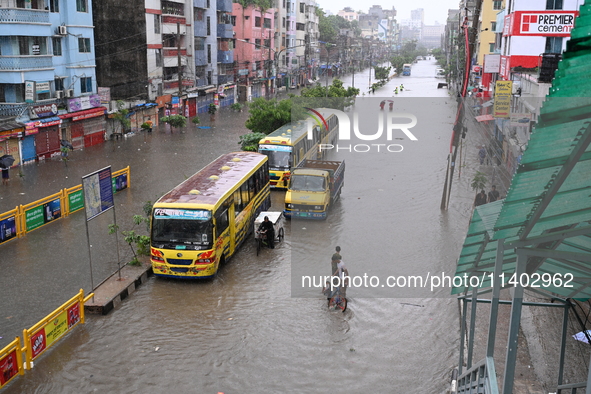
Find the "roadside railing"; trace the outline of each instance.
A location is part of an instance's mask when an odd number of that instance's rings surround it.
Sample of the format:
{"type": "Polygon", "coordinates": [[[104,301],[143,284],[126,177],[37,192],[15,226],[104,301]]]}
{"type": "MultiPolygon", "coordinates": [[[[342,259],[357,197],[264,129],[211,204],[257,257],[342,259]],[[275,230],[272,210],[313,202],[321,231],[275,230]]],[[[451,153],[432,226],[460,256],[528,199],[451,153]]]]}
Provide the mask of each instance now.
{"type": "MultiPolygon", "coordinates": [[[[63,189],[58,192],[28,204],[18,206],[14,209],[0,214],[0,245],[12,239],[23,237],[27,233],[84,208],[84,199],[82,185],[78,185],[73,187],[63,189]]],[[[116,192],[130,187],[130,168],[128,167],[112,173],[112,179],[113,191],[116,192]]]]}
{"type": "Polygon", "coordinates": [[[84,304],[94,296],[94,292],[85,297],[82,288],[79,293],[66,302],[32,327],[23,331],[22,346],[20,337],[16,337],[12,342],[0,351],[0,389],[20,375],[24,375],[25,371],[33,368],[35,360],[76,326],[85,322],[84,304]]]}

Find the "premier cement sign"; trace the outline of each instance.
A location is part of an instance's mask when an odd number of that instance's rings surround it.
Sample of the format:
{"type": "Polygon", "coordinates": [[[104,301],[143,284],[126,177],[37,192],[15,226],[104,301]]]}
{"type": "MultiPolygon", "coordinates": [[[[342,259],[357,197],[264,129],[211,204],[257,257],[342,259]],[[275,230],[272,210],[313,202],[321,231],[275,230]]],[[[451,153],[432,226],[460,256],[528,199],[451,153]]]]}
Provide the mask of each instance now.
{"type": "Polygon", "coordinates": [[[560,36],[569,37],[574,26],[575,20],[578,15],[578,11],[554,11],[515,11],[513,28],[512,35],[529,36],[560,36]]]}

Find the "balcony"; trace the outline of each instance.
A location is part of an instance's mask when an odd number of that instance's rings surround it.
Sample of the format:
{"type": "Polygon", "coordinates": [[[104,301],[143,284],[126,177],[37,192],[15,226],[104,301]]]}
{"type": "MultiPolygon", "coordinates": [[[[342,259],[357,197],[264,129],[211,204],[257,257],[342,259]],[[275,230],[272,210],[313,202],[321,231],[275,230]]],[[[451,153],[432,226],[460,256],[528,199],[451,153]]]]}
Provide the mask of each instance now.
{"type": "Polygon", "coordinates": [[[220,12],[232,12],[232,0],[217,0],[217,11],[220,12]]]}
{"type": "Polygon", "coordinates": [[[207,35],[207,28],[206,23],[205,23],[201,21],[196,21],[194,25],[194,36],[197,37],[206,37],[207,35]]]}
{"type": "Polygon", "coordinates": [[[231,74],[221,74],[223,75],[218,75],[218,85],[232,83],[234,82],[234,76],[231,74]]]}
{"type": "Polygon", "coordinates": [[[16,103],[12,104],[6,103],[2,103],[0,106],[0,117],[17,117],[21,115],[28,109],[28,105],[25,103],[16,103]]]}
{"type": "Polygon", "coordinates": [[[194,7],[203,9],[207,8],[206,5],[206,0],[193,0],[193,5],[194,7]]]}
{"type": "Polygon", "coordinates": [[[0,23],[33,23],[46,24],[50,23],[49,18],[49,11],[43,10],[30,9],[16,8],[0,8],[0,23]]]}
{"type": "Polygon", "coordinates": [[[31,56],[0,56],[0,71],[22,71],[29,70],[50,69],[54,68],[51,55],[35,55],[31,56]]]}
{"type": "Polygon", "coordinates": [[[207,58],[207,54],[205,49],[201,50],[195,50],[194,55],[195,53],[195,65],[198,66],[208,65],[207,58]]]}
{"type": "Polygon", "coordinates": [[[217,55],[217,62],[220,63],[233,63],[234,59],[233,58],[233,50],[226,51],[218,50],[217,55]]]}
{"type": "Polygon", "coordinates": [[[220,38],[233,38],[233,25],[231,24],[218,24],[217,27],[217,37],[220,38]]]}

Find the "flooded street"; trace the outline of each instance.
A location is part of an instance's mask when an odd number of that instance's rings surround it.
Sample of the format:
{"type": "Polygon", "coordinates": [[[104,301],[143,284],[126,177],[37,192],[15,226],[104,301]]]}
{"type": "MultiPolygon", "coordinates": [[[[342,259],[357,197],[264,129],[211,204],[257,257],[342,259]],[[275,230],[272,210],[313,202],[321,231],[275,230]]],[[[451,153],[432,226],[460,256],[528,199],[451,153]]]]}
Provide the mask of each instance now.
{"type": "MultiPolygon", "coordinates": [[[[326,221],[288,221],[285,241],[257,256],[253,237],[249,239],[213,280],[196,282],[151,278],[108,316],[87,316],[87,320],[37,361],[35,367],[3,390],[7,393],[159,393],[171,388],[176,393],[324,393],[328,392],[357,393],[370,389],[380,393],[443,393],[448,388],[451,371],[457,363],[459,348],[459,310],[449,288],[384,287],[390,276],[452,275],[470,216],[473,194],[466,179],[455,180],[449,211],[439,210],[456,105],[445,89],[437,89],[434,60],[415,63],[412,76],[395,78],[373,95],[367,95],[368,72],[355,75],[355,86],[367,94],[358,98],[354,111],[365,116],[363,134],[374,133],[378,117],[391,115],[378,110],[383,99],[394,99],[394,113],[415,115],[418,123],[410,130],[417,140],[413,141],[398,129],[374,142],[357,138],[339,142],[326,158],[346,161],[345,183],[340,201],[335,204],[326,221]],[[319,288],[303,285],[302,277],[330,274],[330,257],[338,244],[351,276],[377,277],[379,286],[358,285],[348,289],[349,307],[345,313],[328,311],[319,288]],[[374,143],[402,146],[398,153],[362,147],[374,143]],[[393,88],[403,83],[405,90],[394,97],[393,88]]],[[[58,161],[23,167],[24,182],[14,178],[10,188],[28,202],[80,182],[80,176],[111,164],[114,171],[131,165],[131,188],[115,195],[117,221],[122,228],[130,226],[132,214],[140,214],[145,201],[153,201],[224,152],[239,150],[238,137],[247,131],[243,126],[246,115],[220,111],[215,129],[161,130],[103,144],[80,152],[74,151],[67,168],[58,161]],[[29,184],[35,180],[53,179],[40,191],[29,184]]],[[[0,308],[0,348],[81,289],[91,290],[83,213],[77,213],[0,247],[3,272],[0,282],[3,304],[0,308]]],[[[107,234],[113,215],[107,212],[90,225],[93,250],[93,278],[103,278],[116,269],[115,240],[107,234]]],[[[272,210],[283,210],[284,192],[272,191],[272,210]]],[[[14,198],[0,194],[2,211],[9,209],[14,198]]],[[[122,256],[129,259],[130,253],[122,248],[122,256]]],[[[351,75],[341,78],[349,86],[351,75]]]]}

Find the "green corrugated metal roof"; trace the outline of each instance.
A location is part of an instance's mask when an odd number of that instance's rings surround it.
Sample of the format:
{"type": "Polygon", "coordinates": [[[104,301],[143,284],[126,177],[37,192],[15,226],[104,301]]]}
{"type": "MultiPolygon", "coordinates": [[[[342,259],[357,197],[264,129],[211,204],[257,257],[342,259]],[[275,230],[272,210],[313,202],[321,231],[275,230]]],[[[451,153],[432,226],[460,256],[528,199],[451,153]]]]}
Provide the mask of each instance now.
{"type": "MultiPolygon", "coordinates": [[[[549,93],[540,111],[540,116],[505,199],[475,209],[457,266],[456,275],[480,275],[493,272],[497,249],[497,240],[504,240],[503,273],[512,274],[515,270],[517,255],[514,246],[529,242],[528,247],[542,250],[541,254],[547,255],[547,251],[581,253],[577,256],[553,253],[552,257],[529,257],[527,272],[530,277],[534,274],[573,274],[572,287],[566,287],[555,282],[538,288],[564,297],[591,298],[591,260],[581,256],[591,255],[591,96],[591,82],[591,4],[586,4],[580,8],[580,15],[576,23],[549,93]],[[561,234],[550,241],[542,239],[537,243],[536,239],[554,233],[561,234]],[[562,236],[564,231],[577,230],[577,236],[562,236]]],[[[452,293],[463,292],[466,288],[455,288],[452,293]]],[[[483,287],[491,286],[488,280],[483,287]]]]}

